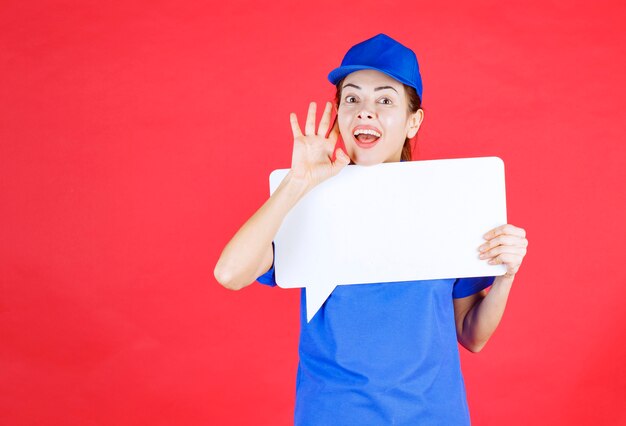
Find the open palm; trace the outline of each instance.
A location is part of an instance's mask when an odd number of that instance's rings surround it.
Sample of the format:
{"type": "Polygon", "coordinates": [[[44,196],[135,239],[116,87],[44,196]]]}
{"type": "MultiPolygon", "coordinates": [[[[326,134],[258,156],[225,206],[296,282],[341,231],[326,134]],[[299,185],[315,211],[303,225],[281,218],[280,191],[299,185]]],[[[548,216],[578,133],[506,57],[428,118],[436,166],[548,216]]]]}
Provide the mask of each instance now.
{"type": "Polygon", "coordinates": [[[351,159],[339,148],[335,160],[331,161],[339,134],[337,122],[333,127],[327,138],[326,134],[330,126],[331,108],[331,103],[327,102],[316,133],[315,127],[316,119],[316,102],[311,102],[309,106],[304,135],[300,128],[295,113],[290,114],[291,125],[294,138],[291,172],[294,178],[305,181],[310,188],[335,175],[349,163],[351,159]]]}

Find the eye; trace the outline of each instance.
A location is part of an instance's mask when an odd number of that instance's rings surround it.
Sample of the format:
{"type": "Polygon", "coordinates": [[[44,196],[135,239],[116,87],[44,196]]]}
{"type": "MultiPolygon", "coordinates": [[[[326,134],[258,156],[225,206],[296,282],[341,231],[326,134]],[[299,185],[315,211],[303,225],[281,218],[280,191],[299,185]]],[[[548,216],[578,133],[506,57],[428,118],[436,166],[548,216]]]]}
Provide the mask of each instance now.
{"type": "Polygon", "coordinates": [[[356,102],[356,98],[353,96],[346,96],[345,101],[347,103],[352,103],[356,102]],[[355,101],[351,101],[352,98],[355,101]]]}
{"type": "Polygon", "coordinates": [[[388,98],[382,98],[381,101],[384,104],[390,104],[393,102],[388,98]]]}

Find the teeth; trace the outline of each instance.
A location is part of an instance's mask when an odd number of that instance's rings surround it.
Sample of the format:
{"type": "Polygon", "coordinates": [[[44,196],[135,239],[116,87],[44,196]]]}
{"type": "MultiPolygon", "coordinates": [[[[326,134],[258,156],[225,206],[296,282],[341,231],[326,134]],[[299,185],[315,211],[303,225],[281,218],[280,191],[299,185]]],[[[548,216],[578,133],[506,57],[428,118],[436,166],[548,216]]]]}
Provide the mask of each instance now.
{"type": "Polygon", "coordinates": [[[381,137],[381,134],[374,130],[366,129],[357,129],[354,133],[354,135],[355,137],[359,135],[360,134],[366,134],[373,135],[377,137],[381,137]]]}

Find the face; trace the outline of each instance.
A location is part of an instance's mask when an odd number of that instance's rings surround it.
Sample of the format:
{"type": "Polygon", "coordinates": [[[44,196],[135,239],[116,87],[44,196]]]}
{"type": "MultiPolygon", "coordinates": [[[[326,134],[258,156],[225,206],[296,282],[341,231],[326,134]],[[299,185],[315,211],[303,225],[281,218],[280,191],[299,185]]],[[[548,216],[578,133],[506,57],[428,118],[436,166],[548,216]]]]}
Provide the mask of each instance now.
{"type": "Polygon", "coordinates": [[[355,164],[364,165],[372,165],[384,162],[400,162],[402,149],[406,137],[412,138],[416,134],[423,117],[423,113],[421,109],[415,114],[410,114],[408,110],[408,102],[403,84],[384,73],[373,70],[360,70],[347,75],[342,84],[341,100],[338,109],[338,123],[340,132],[349,156],[355,164]]]}

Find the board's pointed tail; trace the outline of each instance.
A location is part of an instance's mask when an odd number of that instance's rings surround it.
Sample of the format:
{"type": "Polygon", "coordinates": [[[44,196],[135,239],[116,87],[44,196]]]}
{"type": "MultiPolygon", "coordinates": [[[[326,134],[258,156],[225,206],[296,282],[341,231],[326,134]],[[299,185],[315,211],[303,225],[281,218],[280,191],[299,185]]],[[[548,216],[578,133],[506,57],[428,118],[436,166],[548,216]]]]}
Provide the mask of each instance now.
{"type": "Polygon", "coordinates": [[[306,287],[306,300],[307,318],[307,322],[310,322],[314,315],[319,310],[326,300],[329,297],[336,286],[335,284],[321,283],[317,283],[306,287]]]}

